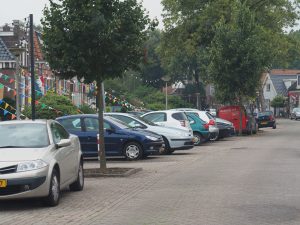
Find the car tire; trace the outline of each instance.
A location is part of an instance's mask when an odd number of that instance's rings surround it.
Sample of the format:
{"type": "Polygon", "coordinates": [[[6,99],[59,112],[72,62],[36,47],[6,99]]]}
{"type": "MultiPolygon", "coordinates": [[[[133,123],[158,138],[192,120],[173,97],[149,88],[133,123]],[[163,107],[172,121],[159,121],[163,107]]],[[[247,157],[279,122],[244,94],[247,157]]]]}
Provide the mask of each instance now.
{"type": "Polygon", "coordinates": [[[47,197],[44,199],[44,203],[48,206],[52,206],[50,207],[56,206],[59,204],[60,196],[60,182],[58,173],[56,169],[55,168],[52,172],[49,189],[49,193],[47,197]]]}
{"type": "Polygon", "coordinates": [[[202,135],[198,132],[194,132],[193,135],[195,140],[194,145],[197,146],[201,145],[204,141],[204,139],[202,135]]]}
{"type": "Polygon", "coordinates": [[[84,173],[83,166],[83,162],[81,159],[79,166],[77,176],[77,178],[75,182],[69,185],[70,190],[73,191],[82,191],[84,186],[84,173]]]}
{"type": "Polygon", "coordinates": [[[175,151],[171,149],[168,141],[167,138],[163,137],[164,142],[165,144],[165,148],[163,152],[160,154],[171,154],[175,151]]]}
{"type": "Polygon", "coordinates": [[[135,142],[128,142],[124,147],[124,154],[127,160],[136,160],[142,158],[143,154],[143,150],[141,145],[139,143],[135,142]]]}
{"type": "Polygon", "coordinates": [[[272,128],[275,129],[276,129],[276,124],[273,124],[272,128]]]}
{"type": "Polygon", "coordinates": [[[214,133],[213,132],[211,136],[210,134],[210,141],[216,141],[218,138],[218,134],[214,133]]]}

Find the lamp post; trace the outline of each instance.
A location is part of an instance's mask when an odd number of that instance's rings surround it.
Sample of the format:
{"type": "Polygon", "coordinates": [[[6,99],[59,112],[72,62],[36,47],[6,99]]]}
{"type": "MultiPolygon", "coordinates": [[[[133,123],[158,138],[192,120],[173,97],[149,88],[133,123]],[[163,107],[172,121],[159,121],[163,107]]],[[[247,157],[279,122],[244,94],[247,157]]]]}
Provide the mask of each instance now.
{"type": "Polygon", "coordinates": [[[166,82],[165,91],[165,97],[166,111],[168,108],[168,99],[167,86],[168,88],[167,82],[171,80],[171,77],[167,75],[165,77],[164,75],[161,79],[166,82]]]}
{"type": "Polygon", "coordinates": [[[16,61],[16,66],[15,79],[16,97],[16,114],[17,120],[20,120],[21,111],[20,102],[20,55],[26,50],[17,44],[15,48],[10,48],[9,50],[15,55],[16,61]]]}

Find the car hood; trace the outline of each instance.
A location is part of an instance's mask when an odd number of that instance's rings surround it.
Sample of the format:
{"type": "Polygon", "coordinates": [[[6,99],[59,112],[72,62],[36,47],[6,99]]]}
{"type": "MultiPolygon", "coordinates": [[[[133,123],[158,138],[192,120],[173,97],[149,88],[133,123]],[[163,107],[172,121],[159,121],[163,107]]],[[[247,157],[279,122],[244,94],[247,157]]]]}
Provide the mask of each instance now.
{"type": "Polygon", "coordinates": [[[128,130],[128,132],[133,134],[136,135],[152,136],[158,138],[158,139],[162,137],[158,134],[151,131],[141,129],[137,128],[133,128],[131,129],[126,129],[127,132],[128,130]]]}
{"type": "Polygon", "coordinates": [[[177,136],[181,136],[181,138],[183,134],[189,135],[190,133],[190,132],[184,129],[174,128],[158,126],[148,126],[148,129],[153,132],[157,133],[161,135],[172,136],[172,137],[177,136]]]}
{"type": "Polygon", "coordinates": [[[33,160],[42,159],[45,155],[48,149],[48,147],[44,147],[46,148],[0,148],[0,156],[1,154],[0,160],[0,164],[4,162],[12,162],[29,161],[33,160]]]}

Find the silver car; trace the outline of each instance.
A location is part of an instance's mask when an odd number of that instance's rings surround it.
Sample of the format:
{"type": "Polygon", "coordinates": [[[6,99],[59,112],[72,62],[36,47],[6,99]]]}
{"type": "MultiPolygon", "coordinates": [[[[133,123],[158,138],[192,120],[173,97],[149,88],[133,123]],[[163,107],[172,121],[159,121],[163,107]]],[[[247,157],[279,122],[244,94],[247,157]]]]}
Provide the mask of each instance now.
{"type": "Polygon", "coordinates": [[[70,134],[57,122],[52,120],[38,120],[34,121],[27,120],[23,121],[18,121],[0,122],[0,200],[40,197],[48,206],[54,206],[59,203],[60,195],[60,190],[69,187],[71,191],[82,191],[84,184],[83,163],[82,154],[78,137],[70,134]]]}
{"type": "Polygon", "coordinates": [[[153,123],[141,117],[139,117],[132,115],[124,113],[105,113],[105,115],[108,115],[124,122],[129,125],[129,126],[147,130],[153,132],[154,132],[162,136],[164,140],[165,144],[165,148],[163,153],[169,154],[175,151],[176,150],[183,150],[190,149],[194,147],[193,138],[189,131],[173,127],[172,128],[168,127],[163,127],[153,123]]]}

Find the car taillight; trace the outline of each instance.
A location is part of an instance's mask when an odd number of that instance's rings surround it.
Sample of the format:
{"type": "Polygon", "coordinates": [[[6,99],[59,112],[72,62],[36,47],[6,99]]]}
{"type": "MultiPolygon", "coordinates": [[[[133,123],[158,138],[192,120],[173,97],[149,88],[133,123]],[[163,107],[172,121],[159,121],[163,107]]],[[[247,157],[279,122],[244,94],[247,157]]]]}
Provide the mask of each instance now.
{"type": "Polygon", "coordinates": [[[186,127],[186,121],[185,120],[181,120],[180,122],[181,126],[186,127]]]}
{"type": "Polygon", "coordinates": [[[209,124],[208,123],[203,125],[206,130],[210,129],[209,128],[209,124]]]}
{"type": "Polygon", "coordinates": [[[212,119],[210,119],[208,125],[215,125],[215,121],[212,119]]]}

